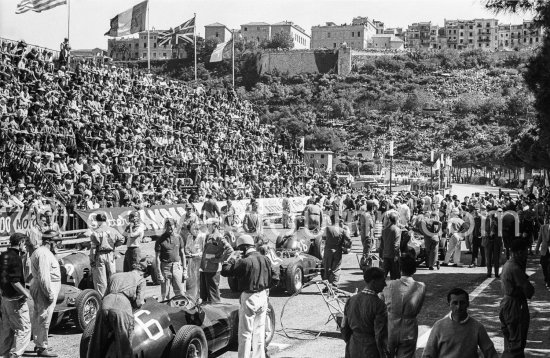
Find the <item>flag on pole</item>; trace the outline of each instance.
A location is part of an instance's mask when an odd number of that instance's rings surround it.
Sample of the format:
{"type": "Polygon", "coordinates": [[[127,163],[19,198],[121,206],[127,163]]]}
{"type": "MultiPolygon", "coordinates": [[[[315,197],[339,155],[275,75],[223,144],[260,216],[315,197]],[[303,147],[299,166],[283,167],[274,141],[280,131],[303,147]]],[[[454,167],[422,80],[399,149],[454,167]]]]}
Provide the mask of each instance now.
{"type": "Polygon", "coordinates": [[[305,137],[301,137],[299,146],[300,152],[302,152],[303,154],[305,147],[305,137]]]}
{"type": "Polygon", "coordinates": [[[433,167],[434,170],[436,171],[440,170],[440,159],[438,158],[433,167]]]}
{"type": "Polygon", "coordinates": [[[58,6],[67,4],[67,0],[22,0],[17,6],[16,10],[16,14],[24,13],[28,11],[41,12],[58,6]]]}
{"type": "Polygon", "coordinates": [[[217,46],[212,53],[210,58],[210,62],[219,62],[226,58],[230,58],[231,56],[232,43],[232,39],[228,41],[218,44],[217,46]]]}
{"type": "Polygon", "coordinates": [[[178,44],[180,39],[184,41],[192,43],[193,41],[195,29],[195,16],[182,24],[172,29],[163,32],[159,34],[158,41],[158,46],[174,44],[178,44]]]}
{"type": "Polygon", "coordinates": [[[105,36],[117,37],[124,36],[140,32],[146,30],[146,17],[148,1],[146,0],[119,14],[110,20],[110,29],[105,34],[105,36]]]}

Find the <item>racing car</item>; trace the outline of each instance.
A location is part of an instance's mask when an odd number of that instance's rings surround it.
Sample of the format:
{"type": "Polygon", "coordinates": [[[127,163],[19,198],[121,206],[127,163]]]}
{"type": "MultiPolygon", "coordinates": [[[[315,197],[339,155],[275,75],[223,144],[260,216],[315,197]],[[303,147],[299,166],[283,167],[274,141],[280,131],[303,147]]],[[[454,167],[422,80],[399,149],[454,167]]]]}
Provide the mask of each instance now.
{"type": "MultiPolygon", "coordinates": [[[[54,311],[50,327],[54,327],[68,320],[72,320],[79,331],[84,331],[90,322],[94,319],[101,304],[101,297],[98,292],[94,290],[89,257],[88,254],[81,252],[74,252],[64,257],[59,260],[61,275],[61,288],[54,311]]],[[[123,256],[119,256],[116,260],[116,266],[117,272],[123,272],[123,256]]],[[[156,278],[156,274],[151,277],[156,278]]],[[[152,266],[148,269],[153,270],[152,266]]]]}
{"type": "MultiPolygon", "coordinates": [[[[208,355],[237,345],[239,313],[239,305],[226,303],[199,304],[187,295],[187,293],[164,302],[158,302],[151,298],[139,309],[134,311],[134,331],[131,339],[132,351],[131,357],[148,358],[178,358],[195,357],[206,358],[208,355]]],[[[265,344],[267,348],[273,337],[275,330],[275,313],[272,307],[269,303],[266,319],[266,333],[265,344]]],[[[85,358],[93,334],[95,321],[93,321],[83,333],[80,343],[80,357],[85,358]]],[[[112,345],[107,348],[106,357],[115,357],[112,351],[112,345]]]]}
{"type": "MultiPolygon", "coordinates": [[[[322,257],[320,254],[324,248],[324,240],[320,232],[313,241],[307,232],[302,230],[292,234],[278,236],[275,243],[275,248],[268,243],[264,242],[261,238],[257,240],[256,244],[257,250],[269,257],[275,270],[279,270],[280,279],[275,289],[281,289],[290,294],[293,294],[300,291],[304,284],[312,279],[321,271],[322,257]]],[[[230,289],[234,292],[238,292],[237,281],[237,277],[228,277],[228,282],[230,289]]]]}

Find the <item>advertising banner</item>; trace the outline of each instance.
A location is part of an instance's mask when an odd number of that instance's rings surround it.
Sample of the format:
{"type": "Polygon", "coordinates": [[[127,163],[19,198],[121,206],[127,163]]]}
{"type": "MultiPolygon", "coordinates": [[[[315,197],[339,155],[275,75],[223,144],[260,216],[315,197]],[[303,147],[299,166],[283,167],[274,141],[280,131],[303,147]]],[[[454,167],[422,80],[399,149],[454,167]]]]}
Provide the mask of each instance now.
{"type": "MultiPolygon", "coordinates": [[[[185,214],[185,205],[179,204],[173,205],[155,206],[139,210],[141,218],[147,229],[145,236],[155,235],[160,233],[164,226],[165,218],[172,218],[178,221],[181,216],[185,214]]],[[[123,233],[128,223],[128,215],[136,209],[129,207],[115,207],[111,208],[104,208],[92,210],[74,210],[87,224],[92,229],[98,226],[95,218],[98,213],[105,213],[107,218],[107,225],[116,228],[119,232],[123,233]]],[[[266,198],[256,200],[259,205],[259,212],[266,217],[282,215],[282,198],[266,198]]],[[[250,204],[250,200],[240,200],[232,202],[235,211],[241,222],[250,204]]],[[[291,212],[298,212],[302,211],[307,203],[307,198],[303,197],[288,198],[290,203],[291,212]]],[[[195,203],[194,206],[200,215],[202,203],[195,203]]],[[[220,209],[227,204],[223,200],[216,203],[220,209]]]]}

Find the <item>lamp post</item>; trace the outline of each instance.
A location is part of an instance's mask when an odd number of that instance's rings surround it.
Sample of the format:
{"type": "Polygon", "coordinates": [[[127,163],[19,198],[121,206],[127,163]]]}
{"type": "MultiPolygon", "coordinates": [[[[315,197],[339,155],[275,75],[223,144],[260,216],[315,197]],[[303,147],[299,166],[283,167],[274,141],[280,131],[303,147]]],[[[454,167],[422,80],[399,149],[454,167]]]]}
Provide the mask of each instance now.
{"type": "Polygon", "coordinates": [[[393,158],[394,140],[390,141],[389,153],[390,157],[390,184],[389,182],[390,188],[390,196],[392,193],[392,178],[393,162],[393,158]]]}

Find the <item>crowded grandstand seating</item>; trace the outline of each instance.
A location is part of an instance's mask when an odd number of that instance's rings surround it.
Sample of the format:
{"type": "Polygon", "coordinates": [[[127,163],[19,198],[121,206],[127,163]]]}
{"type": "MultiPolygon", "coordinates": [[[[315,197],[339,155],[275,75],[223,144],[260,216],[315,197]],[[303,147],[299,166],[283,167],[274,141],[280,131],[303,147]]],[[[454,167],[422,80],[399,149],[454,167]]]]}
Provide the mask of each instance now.
{"type": "MultiPolygon", "coordinates": [[[[45,194],[59,196],[79,209],[112,206],[168,204],[202,200],[207,193],[219,200],[306,194],[311,188],[311,177],[300,163],[302,154],[297,145],[282,147],[273,127],[261,124],[250,103],[238,99],[232,90],[209,89],[148,74],[138,70],[113,66],[102,61],[84,61],[68,68],[54,64],[49,54],[27,49],[24,43],[15,44],[2,44],[0,71],[0,101],[3,191],[14,194],[20,190],[21,201],[32,198],[38,188],[45,194]]],[[[316,180],[327,185],[328,181],[316,180]]]]}

